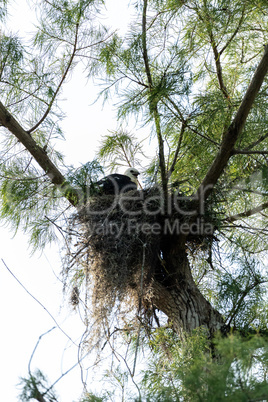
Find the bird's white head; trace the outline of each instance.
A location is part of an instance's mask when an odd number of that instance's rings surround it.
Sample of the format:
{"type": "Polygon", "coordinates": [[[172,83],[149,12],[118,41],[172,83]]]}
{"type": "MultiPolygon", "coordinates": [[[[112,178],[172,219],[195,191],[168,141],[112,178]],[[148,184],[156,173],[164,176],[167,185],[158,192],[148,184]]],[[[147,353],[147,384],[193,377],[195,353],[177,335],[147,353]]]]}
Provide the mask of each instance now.
{"type": "Polygon", "coordinates": [[[138,170],[132,167],[126,170],[124,174],[130,178],[132,182],[136,183],[138,186],[138,182],[137,178],[139,174],[140,174],[138,170]]]}

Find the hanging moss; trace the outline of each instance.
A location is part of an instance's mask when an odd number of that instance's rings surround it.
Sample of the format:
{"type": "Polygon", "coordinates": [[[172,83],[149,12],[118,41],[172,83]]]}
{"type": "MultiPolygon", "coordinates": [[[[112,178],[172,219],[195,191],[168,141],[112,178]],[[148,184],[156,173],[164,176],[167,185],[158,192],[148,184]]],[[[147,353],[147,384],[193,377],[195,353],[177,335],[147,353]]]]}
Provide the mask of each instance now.
{"type": "Polygon", "coordinates": [[[157,280],[165,281],[169,274],[164,264],[162,249],[164,243],[177,238],[181,235],[181,230],[190,230],[188,237],[192,248],[210,244],[215,228],[209,215],[192,217],[195,206],[193,200],[177,193],[171,193],[169,200],[165,203],[161,192],[157,187],[150,190],[138,191],[132,191],[118,196],[104,195],[93,197],[83,206],[73,218],[71,223],[72,231],[78,224],[81,236],[67,265],[67,270],[76,262],[81,268],[75,271],[74,289],[77,289],[77,283],[82,283],[86,276],[90,282],[91,286],[93,310],[104,316],[110,314],[117,301],[123,302],[127,298],[132,300],[131,304],[136,307],[142,303],[147,306],[152,292],[152,281],[157,280]]]}

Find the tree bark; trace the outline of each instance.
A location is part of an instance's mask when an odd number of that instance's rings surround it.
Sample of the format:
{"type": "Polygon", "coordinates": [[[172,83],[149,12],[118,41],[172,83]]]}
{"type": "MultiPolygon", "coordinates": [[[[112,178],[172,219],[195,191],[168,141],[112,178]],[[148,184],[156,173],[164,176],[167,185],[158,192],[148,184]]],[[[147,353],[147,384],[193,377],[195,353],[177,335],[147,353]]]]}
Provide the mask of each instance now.
{"type": "Polygon", "coordinates": [[[223,135],[222,142],[219,150],[205,177],[202,182],[197,191],[197,196],[202,197],[204,193],[206,198],[208,197],[227,164],[230,158],[233,154],[233,150],[237,140],[243,129],[247,119],[248,115],[257,96],[268,70],[268,46],[266,44],[264,54],[257,68],[249,86],[245,94],[238,110],[232,122],[227,130],[223,135]]]}
{"type": "Polygon", "coordinates": [[[190,333],[195,329],[201,326],[206,329],[211,336],[217,331],[223,329],[224,325],[224,321],[221,315],[203,296],[193,279],[187,255],[185,251],[180,249],[174,245],[168,252],[166,256],[165,263],[166,268],[170,274],[169,280],[162,283],[158,280],[153,280],[153,297],[152,301],[155,307],[163,312],[167,315],[169,321],[179,336],[183,338],[185,332],[190,333]]]}
{"type": "Polygon", "coordinates": [[[66,179],[55,165],[50,159],[44,149],[38,145],[31,135],[25,130],[23,128],[19,123],[8,111],[0,101],[0,124],[9,130],[24,146],[43,170],[50,179],[53,184],[60,187],[64,190],[64,195],[72,205],[76,205],[78,201],[78,194],[72,189],[68,187],[64,189],[66,185],[66,179]]]}

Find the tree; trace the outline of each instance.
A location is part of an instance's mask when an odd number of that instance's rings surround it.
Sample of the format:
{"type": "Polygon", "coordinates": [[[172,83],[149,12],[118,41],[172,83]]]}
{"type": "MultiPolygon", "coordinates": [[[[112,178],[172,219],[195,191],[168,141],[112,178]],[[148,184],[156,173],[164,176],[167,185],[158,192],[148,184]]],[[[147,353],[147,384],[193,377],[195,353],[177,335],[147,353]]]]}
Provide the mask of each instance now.
{"type": "MultiPolygon", "coordinates": [[[[236,401],[247,400],[255,401],[267,399],[268,388],[267,383],[267,340],[258,335],[248,338],[242,338],[233,334],[228,337],[222,338],[216,336],[213,342],[213,355],[211,351],[211,345],[203,328],[196,330],[182,342],[178,338],[171,329],[158,328],[152,334],[149,341],[147,335],[142,330],[142,338],[144,350],[150,357],[146,366],[139,374],[135,382],[135,387],[139,389],[139,394],[135,393],[135,388],[130,386],[131,382],[131,375],[119,365],[107,370],[104,375],[101,396],[97,396],[89,392],[85,392],[79,402],[124,400],[147,401],[216,401],[232,400],[236,401]]],[[[58,400],[53,391],[53,386],[48,386],[42,373],[38,372],[27,379],[22,379],[22,387],[21,400],[28,401],[31,397],[39,401],[58,400]]]]}
{"type": "MultiPolygon", "coordinates": [[[[32,244],[37,248],[54,239],[53,226],[64,224],[55,218],[62,218],[67,208],[72,205],[81,237],[79,253],[81,266],[75,268],[74,261],[67,266],[68,279],[74,286],[73,300],[78,304],[80,289],[90,294],[88,286],[90,274],[94,279],[93,300],[105,325],[105,332],[108,338],[117,330],[107,324],[115,307],[123,314],[126,299],[134,294],[138,314],[134,314],[141,324],[162,326],[163,312],[170,325],[180,337],[200,327],[205,327],[210,337],[218,330],[225,332],[232,328],[242,331],[256,330],[265,331],[267,323],[267,306],[265,295],[267,279],[264,272],[267,225],[265,211],[267,207],[267,78],[268,62],[266,2],[245,0],[241,2],[197,0],[189,1],[140,1],[135,4],[135,17],[125,38],[102,27],[96,16],[100,12],[101,2],[87,0],[58,2],[54,0],[40,2],[40,26],[34,39],[31,53],[27,52],[19,38],[1,33],[1,88],[0,121],[5,145],[1,154],[1,174],[2,218],[30,231],[32,244]],[[101,93],[107,100],[111,94],[118,102],[118,120],[123,121],[132,115],[150,130],[157,143],[157,157],[152,159],[144,174],[147,178],[145,188],[137,193],[119,198],[104,218],[93,219],[99,209],[100,198],[91,192],[95,174],[102,170],[96,161],[83,167],[74,174],[61,169],[62,156],[50,146],[51,138],[62,135],[59,123],[62,113],[58,107],[58,99],[65,83],[78,62],[84,63],[88,76],[104,77],[105,86],[101,93]],[[129,222],[132,215],[142,220],[135,220],[136,229],[132,235],[123,231],[121,237],[102,233],[92,235],[91,228],[108,221],[109,225],[129,222]],[[130,252],[116,255],[115,249],[129,247],[130,252]],[[97,265],[86,263],[92,252],[97,265]],[[101,249],[100,240],[106,241],[106,249],[101,249]],[[141,259],[132,261],[138,254],[141,259]],[[114,257],[113,267],[108,266],[114,257]],[[111,306],[106,305],[112,296],[111,306]]],[[[133,162],[142,145],[126,133],[112,133],[103,143],[98,157],[114,164],[119,152],[126,165],[133,162]]],[[[107,206],[112,200],[102,199],[103,206],[107,206]]]]}

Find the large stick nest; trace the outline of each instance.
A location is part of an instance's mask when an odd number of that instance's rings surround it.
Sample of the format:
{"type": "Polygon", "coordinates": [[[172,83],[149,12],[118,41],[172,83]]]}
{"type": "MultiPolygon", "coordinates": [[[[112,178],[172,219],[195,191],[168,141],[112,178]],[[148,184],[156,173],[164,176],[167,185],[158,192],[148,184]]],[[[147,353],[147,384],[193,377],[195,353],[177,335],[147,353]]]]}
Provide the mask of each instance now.
{"type": "MultiPolygon", "coordinates": [[[[72,222],[79,225],[80,240],[76,247],[75,258],[83,267],[83,271],[93,285],[92,292],[92,301],[94,309],[101,315],[109,315],[115,305],[119,305],[128,298],[132,300],[131,305],[141,306],[141,300],[148,305],[152,289],[152,281],[160,277],[165,280],[165,269],[158,276],[162,266],[161,261],[163,257],[162,250],[163,241],[170,237],[179,236],[175,229],[181,224],[186,224],[190,217],[186,212],[192,209],[191,202],[184,197],[181,201],[180,208],[175,208],[176,201],[174,195],[170,196],[168,212],[164,207],[163,197],[158,189],[142,191],[132,191],[118,195],[100,195],[93,197],[83,206],[79,210],[72,222]]],[[[192,242],[201,243],[207,235],[199,232],[188,237],[192,242]]]]}

